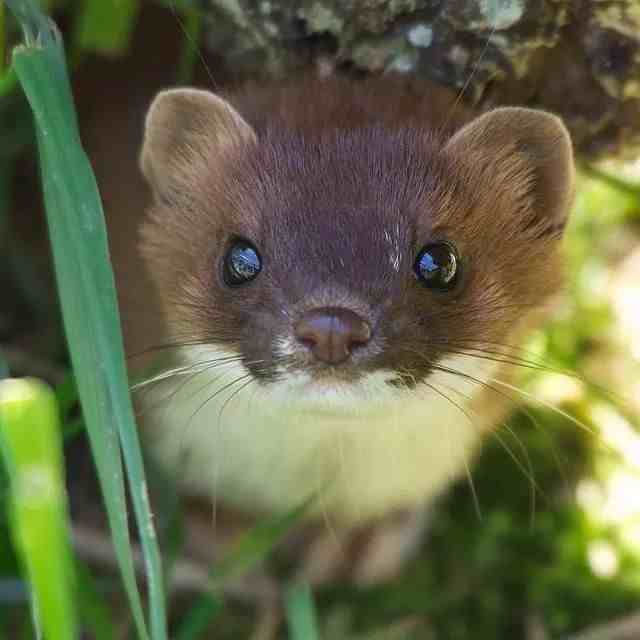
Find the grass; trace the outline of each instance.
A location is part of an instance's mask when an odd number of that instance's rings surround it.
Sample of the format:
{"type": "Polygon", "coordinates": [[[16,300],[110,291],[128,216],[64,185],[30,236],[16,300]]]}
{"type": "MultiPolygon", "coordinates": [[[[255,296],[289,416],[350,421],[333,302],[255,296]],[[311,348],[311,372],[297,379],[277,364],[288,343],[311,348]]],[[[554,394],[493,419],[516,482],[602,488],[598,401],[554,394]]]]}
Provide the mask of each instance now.
{"type": "Polygon", "coordinates": [[[295,584],[288,588],[285,597],[285,607],[289,624],[290,635],[292,640],[318,640],[319,638],[315,611],[312,594],[310,588],[306,585],[299,585],[295,584]]]}
{"type": "MultiPolygon", "coordinates": [[[[305,585],[291,585],[285,596],[289,636],[294,640],[370,640],[414,637],[408,629],[418,624],[417,638],[473,639],[524,638],[531,620],[540,620],[552,638],[629,613],[640,603],[640,543],[632,516],[608,515],[605,506],[619,500],[618,485],[640,474],[640,466],[628,454],[636,445],[638,410],[619,397],[632,395],[637,372],[623,334],[615,281],[622,263],[614,237],[640,241],[640,192],[637,186],[610,173],[583,171],[566,247],[571,277],[567,299],[556,319],[533,337],[529,348],[537,359],[561,370],[577,371],[586,382],[573,385],[536,370],[522,376],[527,389],[581,419],[585,431],[540,404],[515,413],[502,440],[489,443],[474,470],[473,479],[480,502],[481,520],[466,482],[459,483],[437,508],[427,542],[416,562],[393,584],[362,590],[343,584],[311,593],[305,585]],[[602,373],[613,360],[623,374],[617,379],[602,373]],[[602,393],[594,383],[604,379],[617,395],[602,393]],[[608,567],[597,565],[598,556],[610,559],[608,567]]],[[[38,382],[0,381],[0,427],[4,466],[0,478],[0,499],[5,514],[0,527],[1,544],[11,535],[12,545],[0,544],[0,631],[8,637],[32,637],[34,629],[29,611],[29,584],[36,602],[35,619],[45,639],[75,637],[79,627],[101,640],[115,639],[125,600],[107,576],[70,557],[60,441],[71,446],[82,433],[88,435],[108,515],[112,539],[136,637],[161,640],[169,635],[179,640],[211,637],[212,627],[219,638],[247,638],[257,613],[224,597],[224,585],[266,558],[307,505],[262,522],[246,535],[211,574],[211,589],[186,604],[164,594],[181,543],[179,514],[170,529],[172,544],[161,558],[148,505],[145,474],[130,405],[112,274],[109,266],[102,208],[90,167],[80,145],[62,48],[58,36],[31,2],[12,0],[9,5],[24,25],[24,45],[15,49],[11,69],[0,66],[0,95],[14,95],[19,80],[33,112],[58,286],[72,369],[53,392],[38,382]],[[54,501],[38,515],[23,504],[22,479],[35,462],[47,465],[54,501]],[[138,591],[125,497],[130,492],[138,539],[144,554],[148,589],[145,599],[138,591]],[[22,409],[2,389],[29,389],[22,409]],[[40,531],[56,531],[56,544],[35,543],[32,537],[40,531]],[[55,525],[34,525],[28,517],[46,517],[55,525]],[[83,416],[74,410],[79,395],[83,416]]],[[[74,65],[90,50],[115,55],[128,49],[138,3],[129,1],[122,15],[109,14],[106,2],[78,3],[73,42],[74,65]]],[[[14,158],[28,146],[32,131],[2,132],[4,147],[0,154],[0,242],[11,247],[6,219],[8,191],[14,158]]],[[[178,66],[182,78],[189,78],[198,53],[194,44],[203,24],[191,5],[180,3],[186,23],[184,51],[178,66]]],[[[36,303],[29,277],[18,285],[32,309],[36,303]]],[[[17,40],[16,30],[1,31],[2,47],[17,40]]],[[[0,380],[13,374],[0,351],[0,380]]]]}
{"type": "Polygon", "coordinates": [[[136,584],[129,538],[122,459],[126,466],[128,483],[146,563],[150,608],[150,628],[153,639],[166,638],[166,620],[160,556],[151,517],[141,455],[128,387],[114,282],[109,260],[103,211],[94,176],[80,143],[60,34],[32,2],[15,0],[9,3],[23,29],[25,43],[14,50],[13,65],[34,114],[45,201],[64,323],[73,369],[81,374],[77,379],[78,391],[107,510],[117,556],[140,638],[149,637],[136,584]]]}
{"type": "Polygon", "coordinates": [[[112,2],[101,0],[89,0],[83,4],[76,18],[76,26],[74,41],[75,50],[81,55],[85,52],[90,51],[111,56],[120,54],[128,48],[138,13],[140,8],[138,0],[119,0],[112,2]]]}
{"type": "Polygon", "coordinates": [[[7,378],[0,382],[0,446],[10,482],[10,522],[13,541],[21,560],[22,567],[31,587],[31,605],[35,627],[41,629],[43,637],[49,640],[73,640],[76,636],[76,620],[73,566],[71,557],[61,441],[58,408],[53,391],[39,380],[7,378]]]}

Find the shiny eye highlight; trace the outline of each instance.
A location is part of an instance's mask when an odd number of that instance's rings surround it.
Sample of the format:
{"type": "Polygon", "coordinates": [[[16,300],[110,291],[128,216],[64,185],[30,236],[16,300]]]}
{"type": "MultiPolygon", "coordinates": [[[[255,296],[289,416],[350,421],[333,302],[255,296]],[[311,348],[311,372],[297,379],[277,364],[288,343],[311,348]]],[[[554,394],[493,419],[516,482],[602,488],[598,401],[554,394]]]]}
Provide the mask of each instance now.
{"type": "Polygon", "coordinates": [[[255,247],[245,240],[237,239],[230,247],[224,259],[223,272],[223,276],[225,283],[229,286],[237,286],[249,283],[256,278],[262,268],[262,261],[255,247]]]}
{"type": "Polygon", "coordinates": [[[454,245],[448,242],[437,242],[425,245],[420,251],[414,264],[414,270],[417,277],[422,284],[428,288],[440,291],[448,291],[454,287],[458,279],[460,269],[459,258],[454,245]]]}

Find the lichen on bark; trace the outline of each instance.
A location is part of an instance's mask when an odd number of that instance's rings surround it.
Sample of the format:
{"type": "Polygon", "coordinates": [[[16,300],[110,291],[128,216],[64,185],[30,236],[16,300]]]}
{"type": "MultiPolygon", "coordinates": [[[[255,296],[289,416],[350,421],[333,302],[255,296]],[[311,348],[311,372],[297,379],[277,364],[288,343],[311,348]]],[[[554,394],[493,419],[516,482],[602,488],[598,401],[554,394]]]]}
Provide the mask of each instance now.
{"type": "Polygon", "coordinates": [[[640,145],[640,1],[628,0],[202,0],[208,17],[206,46],[223,57],[235,73],[281,76],[313,64],[319,57],[340,69],[379,73],[394,71],[422,77],[459,91],[464,87],[464,100],[483,109],[500,104],[521,104],[549,109],[564,117],[580,154],[587,157],[636,153],[640,145]]]}

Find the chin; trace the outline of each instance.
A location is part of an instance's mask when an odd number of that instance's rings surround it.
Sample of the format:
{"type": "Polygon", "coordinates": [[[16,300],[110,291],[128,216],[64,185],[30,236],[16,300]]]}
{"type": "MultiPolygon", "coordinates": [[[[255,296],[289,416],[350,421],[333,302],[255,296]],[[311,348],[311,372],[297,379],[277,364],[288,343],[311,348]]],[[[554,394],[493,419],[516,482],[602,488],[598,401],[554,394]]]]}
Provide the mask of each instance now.
{"type": "Polygon", "coordinates": [[[379,411],[381,407],[401,401],[407,392],[390,383],[398,379],[396,374],[390,371],[379,371],[366,374],[355,380],[346,380],[326,375],[319,377],[306,372],[281,374],[276,381],[263,387],[262,393],[270,396],[271,401],[292,407],[318,412],[358,416],[371,411],[379,411]]]}

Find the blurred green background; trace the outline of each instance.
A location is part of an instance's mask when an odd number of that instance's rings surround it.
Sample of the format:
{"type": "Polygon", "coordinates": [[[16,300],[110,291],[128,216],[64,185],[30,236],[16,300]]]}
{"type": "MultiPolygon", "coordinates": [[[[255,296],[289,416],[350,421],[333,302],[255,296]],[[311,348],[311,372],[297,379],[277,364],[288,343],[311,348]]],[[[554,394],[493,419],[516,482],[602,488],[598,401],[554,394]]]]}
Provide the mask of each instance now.
{"type": "MultiPolygon", "coordinates": [[[[576,202],[565,242],[569,284],[552,320],[526,344],[530,359],[545,366],[522,370],[520,383],[529,397],[486,447],[472,474],[479,511],[467,482],[461,482],[434,510],[431,525],[419,558],[396,583],[369,589],[334,584],[310,596],[303,588],[290,598],[290,637],[312,638],[314,626],[319,636],[333,640],[362,638],[512,639],[539,640],[568,637],[594,625],[606,625],[599,638],[614,640],[615,624],[640,610],[640,160],[580,167],[576,202]]],[[[79,412],[52,282],[41,274],[49,256],[27,252],[24,234],[17,238],[11,217],[37,177],[32,117],[9,64],[8,52],[20,36],[0,3],[0,314],[0,374],[38,376],[54,386],[61,418],[74,523],[82,522],[84,501],[74,502],[74,484],[92,482],[93,470],[79,412]]],[[[134,629],[120,585],[105,539],[78,542],[75,599],[86,638],[134,638],[134,629]]],[[[129,0],[114,14],[101,2],[45,2],[64,28],[68,55],[75,70],[97,56],[126,56],[139,14],[137,2],[129,0]]],[[[250,638],[260,613],[255,605],[222,595],[220,590],[169,591],[168,598],[171,638],[250,638]]],[[[34,638],[28,591],[9,533],[8,476],[3,469],[0,481],[0,633],[9,638],[34,638]]],[[[164,21],[173,22],[180,52],[175,58],[176,77],[188,82],[198,63],[198,13],[186,1],[174,11],[165,10],[164,21]]],[[[233,560],[241,570],[267,553],[293,519],[288,517],[254,532],[233,560]]],[[[174,571],[181,544],[179,515],[161,531],[166,572],[174,571]]]]}

